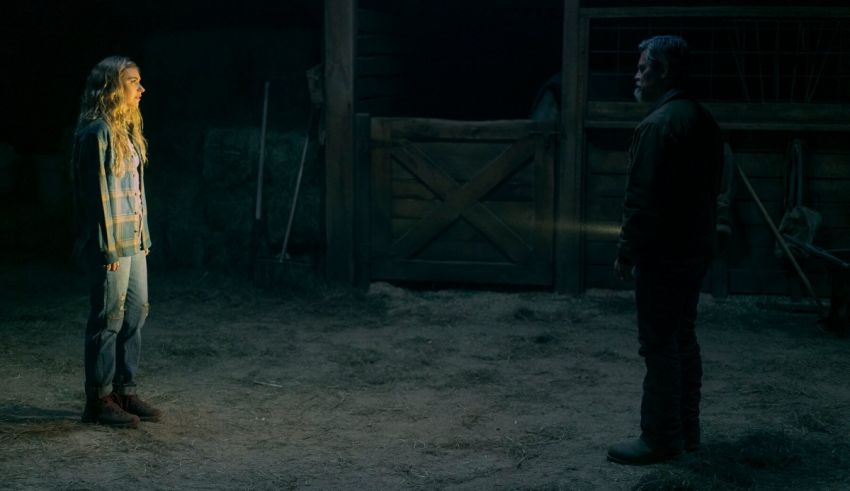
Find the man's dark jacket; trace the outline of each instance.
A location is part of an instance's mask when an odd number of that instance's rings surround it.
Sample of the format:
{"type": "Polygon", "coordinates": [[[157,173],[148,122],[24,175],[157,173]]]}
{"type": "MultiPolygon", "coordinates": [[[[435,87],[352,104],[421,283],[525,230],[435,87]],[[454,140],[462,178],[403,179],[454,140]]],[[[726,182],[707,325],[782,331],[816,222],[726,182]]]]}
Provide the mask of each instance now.
{"type": "Polygon", "coordinates": [[[710,113],[680,90],[670,90],[657,102],[650,113],[636,128],[629,152],[628,177],[618,251],[621,262],[639,264],[689,264],[712,259],[714,255],[716,211],[716,199],[719,191],[723,162],[723,145],[720,130],[710,113]]]}

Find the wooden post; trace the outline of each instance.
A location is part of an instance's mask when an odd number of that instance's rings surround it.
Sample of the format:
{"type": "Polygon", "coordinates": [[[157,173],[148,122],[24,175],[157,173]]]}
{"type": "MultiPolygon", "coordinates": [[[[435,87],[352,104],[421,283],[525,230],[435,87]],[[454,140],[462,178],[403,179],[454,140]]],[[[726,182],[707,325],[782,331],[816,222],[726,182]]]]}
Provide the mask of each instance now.
{"type": "Polygon", "coordinates": [[[324,29],[325,122],[326,126],[325,168],[325,223],[326,275],[329,280],[345,281],[350,283],[354,281],[353,228],[354,193],[354,135],[353,131],[354,75],[357,0],[324,0],[324,29]]]}
{"type": "Polygon", "coordinates": [[[586,80],[586,54],[581,52],[588,33],[582,28],[586,21],[580,18],[579,0],[564,0],[564,7],[562,69],[562,94],[560,148],[556,177],[557,213],[555,224],[555,287],[558,292],[578,294],[583,290],[582,215],[582,205],[584,201],[582,152],[584,107],[586,80]]]}

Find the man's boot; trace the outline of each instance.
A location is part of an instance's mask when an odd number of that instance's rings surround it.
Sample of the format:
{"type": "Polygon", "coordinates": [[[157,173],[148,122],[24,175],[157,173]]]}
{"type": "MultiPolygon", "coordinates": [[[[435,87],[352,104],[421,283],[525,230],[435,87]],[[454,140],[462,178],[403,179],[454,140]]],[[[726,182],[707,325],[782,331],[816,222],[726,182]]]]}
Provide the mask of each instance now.
{"type": "Polygon", "coordinates": [[[98,399],[91,399],[87,400],[82,419],[82,423],[95,423],[120,428],[137,428],[140,420],[138,416],[129,413],[125,411],[117,404],[111,395],[106,396],[98,399]]]}
{"type": "Polygon", "coordinates": [[[131,395],[113,394],[113,396],[124,411],[138,417],[141,421],[152,422],[158,422],[162,414],[160,410],[143,401],[135,394],[131,395]]]}
{"type": "Polygon", "coordinates": [[[648,465],[675,459],[681,454],[681,450],[677,448],[664,449],[652,448],[641,438],[631,440],[613,445],[609,448],[607,457],[609,461],[626,465],[648,465]]]}

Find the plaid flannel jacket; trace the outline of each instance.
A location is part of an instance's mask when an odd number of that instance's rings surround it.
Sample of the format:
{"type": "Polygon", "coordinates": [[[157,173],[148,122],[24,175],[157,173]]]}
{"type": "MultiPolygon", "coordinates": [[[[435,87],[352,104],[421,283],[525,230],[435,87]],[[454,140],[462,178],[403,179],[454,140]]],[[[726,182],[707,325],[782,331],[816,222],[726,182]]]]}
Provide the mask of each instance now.
{"type": "Polygon", "coordinates": [[[121,257],[133,256],[141,250],[148,250],[151,244],[148,231],[147,208],[144,187],[143,165],[139,166],[139,189],[134,186],[132,172],[128,171],[118,178],[112,172],[113,154],[109,126],[98,118],[79,130],[76,136],[73,157],[73,168],[77,230],[74,252],[78,256],[87,250],[97,250],[103,258],[103,264],[115,263],[121,257]],[[137,209],[135,193],[140,193],[141,210],[137,209]]]}

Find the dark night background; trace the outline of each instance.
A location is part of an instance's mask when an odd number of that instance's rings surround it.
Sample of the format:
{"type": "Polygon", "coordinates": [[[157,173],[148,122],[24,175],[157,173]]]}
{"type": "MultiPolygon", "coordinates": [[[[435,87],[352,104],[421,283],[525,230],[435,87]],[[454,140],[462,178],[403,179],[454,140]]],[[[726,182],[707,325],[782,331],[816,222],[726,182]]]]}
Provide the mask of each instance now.
{"type": "MultiPolygon", "coordinates": [[[[320,0],[222,2],[145,0],[136,2],[40,0],[3,7],[0,79],[0,205],[0,245],[12,255],[27,254],[65,261],[70,248],[67,158],[82,87],[87,73],[96,62],[110,54],[126,54],[140,65],[146,92],[142,103],[150,149],[147,188],[154,245],[153,266],[242,267],[248,255],[256,189],[256,169],[264,81],[272,81],[269,111],[269,152],[264,201],[268,250],[279,248],[310,107],[305,71],[322,62],[324,11],[320,0]]],[[[403,18],[404,72],[397,105],[377,116],[411,116],[469,120],[526,119],[538,88],[561,64],[563,2],[556,0],[513,1],[495,0],[382,2],[361,0],[361,9],[377,3],[403,18]]],[[[593,100],[630,100],[634,43],[655,31],[701,31],[700,21],[667,20],[646,27],[630,28],[628,20],[615,22],[622,37],[609,36],[606,21],[597,22],[589,34],[592,49],[590,95],[593,100]]],[[[291,244],[294,252],[320,257],[323,245],[322,152],[314,145],[310,151],[291,244]]],[[[701,99],[742,101],[741,84],[729,58],[710,70],[729,74],[697,87],[701,99]]],[[[848,71],[846,55],[841,64],[830,65],[813,102],[843,102],[849,97],[841,74],[848,71]]],[[[769,31],[763,42],[786,42],[794,33],[790,29],[769,31]]],[[[632,1],[598,0],[581,3],[591,7],[631,6],[632,1]]],[[[784,97],[788,88],[778,83],[768,99],[784,97]]],[[[694,38],[693,45],[704,48],[711,40],[694,38]]],[[[649,6],[690,2],[641,2],[649,6]]],[[[754,98],[759,80],[748,81],[754,98]]],[[[747,25],[741,43],[759,42],[746,36],[747,25]]],[[[777,5],[757,0],[750,5],[777,5]]],[[[817,5],[844,5],[821,1],[817,5]]],[[[698,68],[704,58],[694,57],[698,68]]]]}
{"type": "MultiPolygon", "coordinates": [[[[582,42],[564,44],[564,0],[356,0],[359,27],[331,21],[330,33],[352,33],[361,52],[350,55],[344,38],[331,56],[355,66],[350,74],[329,74],[354,86],[332,110],[347,114],[369,108],[376,127],[394,117],[468,120],[472,123],[426,122],[417,142],[461,184],[470,183],[515,137],[477,135],[495,127],[549,128],[546,138],[571,145],[537,152],[481,200],[517,231],[539,228],[548,240],[525,261],[486,277],[480,253],[484,240],[452,233],[431,242],[474,259],[449,262],[451,284],[429,278],[434,260],[405,278],[371,275],[365,289],[352,288],[284,264],[282,288],[261,288],[251,275],[255,253],[267,260],[280,251],[306,134],[311,138],[289,250],[321,272],[326,233],[341,214],[356,235],[333,237],[374,263],[388,252],[358,235],[357,224],[419,223],[442,200],[433,193],[392,189],[396,181],[416,181],[387,155],[385,201],[373,208],[362,188],[335,190],[368,181],[327,178],[383,154],[352,151],[343,137],[321,149],[305,72],[323,62],[327,17],[324,0],[32,1],[0,6],[0,489],[689,489],[850,489],[850,391],[846,340],[825,333],[791,269],[775,253],[775,238],[740,182],[735,199],[735,233],[719,276],[728,290],[701,295],[698,325],[705,364],[702,450],[673,463],[643,468],[619,467],[604,460],[607,445],[638,432],[643,359],[639,358],[632,286],[611,277],[621,210],[629,139],[641,109],[631,96],[638,41],[659,33],[685,34],[692,46],[697,97],[724,112],[727,137],[776,221],[785,210],[789,142],[804,139],[811,149],[810,204],[823,213],[831,247],[850,247],[850,82],[849,2],[587,0],[570,4],[577,7],[694,6],[845,6],[842,19],[778,17],[738,19],[736,15],[591,19],[587,33],[587,92],[586,127],[553,134],[554,123],[525,121],[541,85],[579,52],[582,42]],[[151,233],[151,315],[145,324],[142,396],[165,411],[165,420],[130,431],[80,424],[84,400],[83,333],[88,311],[85,276],[70,259],[72,212],[68,163],[84,78],[99,60],[118,53],[138,62],[146,90],[141,103],[151,160],[145,174],[151,233]],[[260,230],[254,222],[264,85],[271,82],[260,230]],[[509,282],[531,263],[551,274],[552,284],[509,282]],[[584,258],[573,250],[551,239],[555,233],[580,236],[584,258]],[[556,282],[583,276],[582,294],[563,295],[556,282]],[[352,202],[368,219],[343,208],[352,202]],[[407,199],[406,216],[392,207],[407,199]],[[538,223],[537,209],[554,213],[538,223]]],[[[810,266],[819,287],[830,294],[823,266],[810,266]]],[[[399,142],[369,135],[373,151],[399,142]]],[[[353,130],[343,117],[324,126],[353,130]]],[[[404,261],[386,268],[404,274],[404,261]]]]}
{"type": "MultiPolygon", "coordinates": [[[[270,250],[280,246],[281,217],[288,212],[289,194],[311,105],[304,71],[322,61],[323,4],[317,0],[221,2],[107,1],[67,2],[43,0],[4,8],[2,19],[2,124],[0,138],[2,153],[2,225],[0,241],[8,252],[67,261],[70,200],[67,184],[67,158],[84,79],[97,61],[113,53],[128,56],[140,65],[146,93],[141,104],[150,148],[150,164],[146,179],[154,250],[152,266],[230,266],[241,263],[246,251],[221,249],[234,242],[224,237],[208,240],[209,230],[241,223],[227,233],[244,247],[245,229],[253,214],[258,138],[265,80],[272,80],[268,123],[273,154],[271,174],[266,188],[270,250]]],[[[539,85],[560,68],[562,5],[558,0],[538,0],[521,6],[516,2],[404,2],[393,8],[410,21],[411,30],[405,34],[405,47],[411,58],[404,83],[408,102],[390,114],[477,120],[526,118],[539,85]]],[[[292,245],[295,251],[316,254],[321,250],[321,153],[312,147],[305,177],[305,188],[294,227],[292,245]]]]}
{"type": "MultiPolygon", "coordinates": [[[[243,186],[255,179],[257,136],[260,124],[264,81],[271,80],[274,86],[269,105],[270,158],[274,158],[274,136],[303,131],[311,108],[304,71],[321,61],[321,2],[301,1],[277,2],[243,1],[237,9],[231,2],[111,2],[107,1],[75,2],[42,1],[16,5],[2,20],[3,119],[0,140],[3,146],[2,244],[7,251],[64,261],[68,259],[70,208],[67,180],[67,164],[73,128],[79,107],[79,95],[89,70],[101,59],[114,53],[128,56],[140,65],[146,92],[142,106],[150,148],[147,189],[151,212],[151,227],[158,254],[151,255],[152,266],[167,264],[197,266],[226,259],[212,258],[203,246],[204,232],[214,225],[216,200],[232,204],[233,192],[223,174],[212,169],[225,169],[236,161],[245,166],[235,175],[243,186]],[[223,139],[225,148],[217,153],[232,156],[227,162],[217,163],[210,148],[223,139]]],[[[239,190],[244,207],[238,219],[249,222],[253,209],[253,190],[239,190]]]]}

